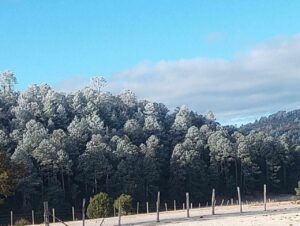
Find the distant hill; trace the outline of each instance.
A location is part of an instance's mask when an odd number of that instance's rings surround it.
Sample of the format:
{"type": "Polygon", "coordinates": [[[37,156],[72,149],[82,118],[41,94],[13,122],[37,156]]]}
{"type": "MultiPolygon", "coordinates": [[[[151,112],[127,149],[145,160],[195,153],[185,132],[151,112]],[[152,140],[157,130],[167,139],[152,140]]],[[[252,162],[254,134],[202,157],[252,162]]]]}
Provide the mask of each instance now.
{"type": "Polygon", "coordinates": [[[290,112],[284,111],[280,111],[267,117],[262,117],[258,120],[257,120],[253,123],[251,123],[241,126],[241,131],[248,132],[252,130],[258,131],[262,131],[273,136],[279,137],[278,136],[286,135],[293,144],[300,144],[300,109],[296,109],[298,110],[288,111],[290,112]]]}

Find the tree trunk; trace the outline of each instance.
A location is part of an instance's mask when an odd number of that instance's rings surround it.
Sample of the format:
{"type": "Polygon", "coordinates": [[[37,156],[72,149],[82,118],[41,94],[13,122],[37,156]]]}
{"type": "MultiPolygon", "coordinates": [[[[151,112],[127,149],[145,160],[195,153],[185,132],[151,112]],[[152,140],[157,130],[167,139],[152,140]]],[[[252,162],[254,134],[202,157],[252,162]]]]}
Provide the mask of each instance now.
{"type": "Polygon", "coordinates": [[[48,173],[47,171],[48,179],[48,186],[50,183],[50,174],[48,170],[47,169],[48,173]]]}
{"type": "Polygon", "coordinates": [[[42,198],[44,198],[44,179],[43,175],[41,175],[42,181],[41,185],[42,193],[42,198]]]}
{"type": "Polygon", "coordinates": [[[61,167],[61,173],[62,187],[64,195],[65,197],[65,184],[64,177],[63,170],[61,167]]]}
{"type": "Polygon", "coordinates": [[[270,184],[269,181],[268,168],[267,160],[265,160],[265,176],[266,184],[270,184]]]}
{"type": "Polygon", "coordinates": [[[283,164],[283,184],[285,191],[286,189],[286,184],[287,186],[286,179],[286,167],[284,163],[283,164]]]}
{"type": "Polygon", "coordinates": [[[235,159],[235,176],[236,182],[236,186],[238,186],[238,175],[237,162],[236,157],[235,159]]]}
{"type": "Polygon", "coordinates": [[[240,162],[240,182],[243,193],[245,189],[245,181],[243,180],[243,176],[242,163],[242,159],[240,162]]]}
{"type": "Polygon", "coordinates": [[[97,184],[96,171],[94,173],[94,185],[95,195],[97,192],[97,184]]]}
{"type": "Polygon", "coordinates": [[[105,181],[106,188],[106,192],[109,193],[108,180],[108,174],[106,174],[106,183],[105,181]]]}

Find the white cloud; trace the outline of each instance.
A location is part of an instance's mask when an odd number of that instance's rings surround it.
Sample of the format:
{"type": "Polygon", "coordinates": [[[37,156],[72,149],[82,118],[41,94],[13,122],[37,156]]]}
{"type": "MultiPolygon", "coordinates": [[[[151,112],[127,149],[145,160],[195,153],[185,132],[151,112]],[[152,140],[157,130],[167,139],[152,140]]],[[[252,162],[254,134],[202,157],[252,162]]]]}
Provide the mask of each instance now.
{"type": "Polygon", "coordinates": [[[196,59],[183,59],[175,61],[162,61],[155,63],[143,63],[131,69],[122,71],[113,75],[108,78],[108,86],[106,89],[116,93],[124,89],[130,89],[136,93],[138,97],[164,103],[171,108],[185,104],[192,110],[202,113],[212,109],[219,121],[226,123],[240,123],[256,117],[281,110],[288,110],[300,108],[300,36],[297,35],[292,37],[278,38],[254,48],[247,53],[231,60],[198,58],[196,59]]]}
{"type": "Polygon", "coordinates": [[[166,103],[168,106],[173,107],[184,104],[193,110],[200,112],[204,112],[208,110],[214,111],[218,119],[224,122],[235,122],[240,123],[241,119],[247,120],[252,115],[258,116],[270,112],[276,112],[277,110],[299,108],[300,100],[300,36],[297,35],[289,38],[281,38],[275,39],[268,43],[256,47],[244,55],[237,57],[232,60],[228,61],[221,59],[206,59],[202,58],[194,59],[184,59],[176,61],[163,61],[156,63],[147,63],[141,64],[131,69],[123,71],[112,76],[109,80],[110,89],[117,91],[128,88],[136,92],[139,97],[161,102],[166,103]]]}

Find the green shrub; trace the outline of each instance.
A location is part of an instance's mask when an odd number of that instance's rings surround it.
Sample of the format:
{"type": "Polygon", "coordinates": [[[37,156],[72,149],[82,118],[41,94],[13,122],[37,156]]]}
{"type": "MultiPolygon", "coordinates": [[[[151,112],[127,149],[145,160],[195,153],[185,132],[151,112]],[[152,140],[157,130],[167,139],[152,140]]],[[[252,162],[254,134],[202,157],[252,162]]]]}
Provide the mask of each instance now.
{"type": "Polygon", "coordinates": [[[87,210],[87,214],[88,218],[97,218],[108,217],[110,214],[112,209],[111,202],[108,195],[105,193],[101,193],[97,194],[93,197],[90,200],[87,210]]]}
{"type": "Polygon", "coordinates": [[[31,223],[27,220],[23,218],[22,218],[18,220],[17,220],[14,225],[15,226],[21,226],[30,225],[31,223]]]}
{"type": "Polygon", "coordinates": [[[119,196],[114,202],[114,207],[117,209],[119,209],[119,199],[121,203],[122,214],[126,214],[127,215],[130,211],[132,207],[132,197],[129,195],[127,195],[123,194],[119,196]]]}

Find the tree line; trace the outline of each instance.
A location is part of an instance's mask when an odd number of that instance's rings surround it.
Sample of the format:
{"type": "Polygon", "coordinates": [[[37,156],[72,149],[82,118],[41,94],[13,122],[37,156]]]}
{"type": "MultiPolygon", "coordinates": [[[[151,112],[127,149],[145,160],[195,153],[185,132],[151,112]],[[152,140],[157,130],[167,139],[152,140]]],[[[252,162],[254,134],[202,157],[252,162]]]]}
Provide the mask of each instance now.
{"type": "Polygon", "coordinates": [[[51,207],[66,208],[103,191],[115,199],[121,194],[131,195],[134,201],[154,201],[158,190],[162,193],[165,200],[184,200],[185,192],[189,192],[191,199],[197,202],[207,202],[210,196],[212,187],[216,189],[219,195],[231,198],[236,192],[236,186],[240,186],[242,194],[255,194],[261,191],[264,183],[272,193],[288,193],[293,192],[299,178],[300,167],[299,146],[284,133],[278,135],[265,132],[220,125],[216,120],[212,112],[201,115],[183,106],[170,111],[164,104],[138,99],[133,92],[126,90],[117,95],[102,91],[106,81],[96,76],[92,81],[91,85],[73,93],[65,94],[56,91],[46,84],[29,86],[24,92],[15,91],[16,77],[11,71],[5,71],[0,74],[0,196],[3,202],[2,208],[13,208],[22,210],[39,209],[43,201],[48,200],[51,207]]]}

